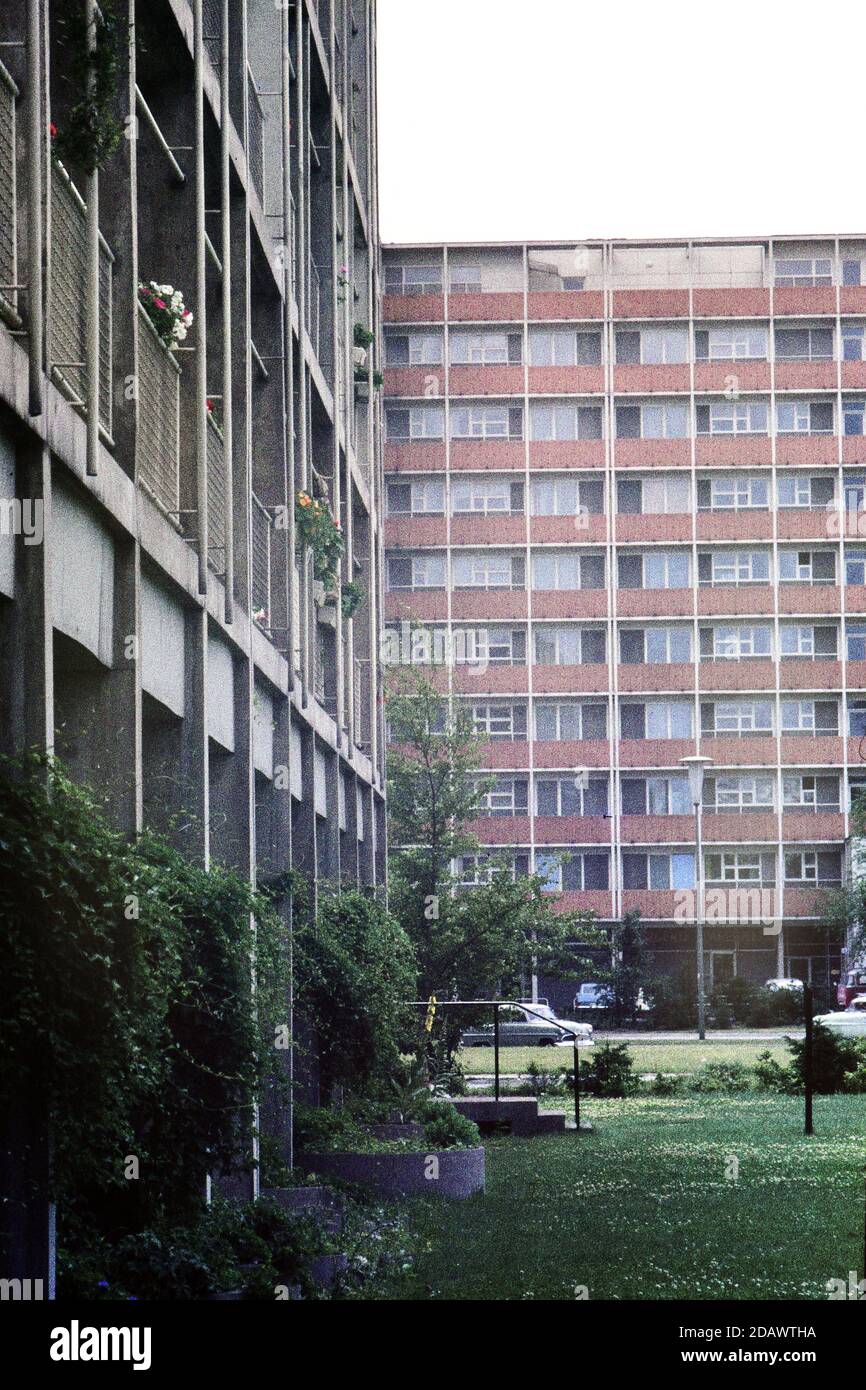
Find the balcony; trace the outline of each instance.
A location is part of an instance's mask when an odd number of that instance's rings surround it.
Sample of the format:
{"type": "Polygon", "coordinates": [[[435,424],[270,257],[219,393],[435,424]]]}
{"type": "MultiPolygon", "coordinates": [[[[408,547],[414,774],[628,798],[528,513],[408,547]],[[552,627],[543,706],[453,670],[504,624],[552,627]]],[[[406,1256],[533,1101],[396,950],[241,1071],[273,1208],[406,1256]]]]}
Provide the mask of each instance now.
{"type": "Polygon", "coordinates": [[[832,360],[800,361],[777,360],[775,366],[775,385],[777,391],[792,390],[835,390],[837,379],[837,363],[832,360]]]}
{"type": "Polygon", "coordinates": [[[448,596],[444,589],[434,590],[400,590],[386,592],[384,605],[386,619],[447,621],[448,612],[448,596]]]}
{"type": "Polygon", "coordinates": [[[733,468],[761,465],[770,465],[772,461],[772,443],[768,436],[755,433],[702,435],[695,440],[695,455],[698,466],[733,468]]]}
{"type": "Polygon", "coordinates": [[[694,612],[694,594],[692,588],[672,589],[631,589],[619,588],[616,592],[618,617],[692,616],[694,612]]]}
{"type": "Polygon", "coordinates": [[[693,313],[696,318],[701,317],[725,319],[741,317],[752,318],[765,318],[769,317],[770,301],[770,294],[768,289],[756,287],[750,288],[696,288],[693,293],[693,313]]]}
{"type": "Polygon", "coordinates": [[[522,322],[524,311],[524,298],[522,292],[509,292],[493,291],[477,293],[450,293],[448,299],[448,316],[450,321],[469,322],[522,322]]]}
{"type": "Polygon", "coordinates": [[[609,667],[603,663],[589,663],[581,665],[533,665],[533,686],[535,694],[606,693],[609,685],[609,667]]]}
{"type": "Polygon", "coordinates": [[[421,548],[431,546],[441,548],[445,546],[447,538],[447,520],[444,515],[430,515],[422,516],[396,515],[388,518],[385,523],[385,543],[388,548],[421,548]]]}
{"type": "Polygon", "coordinates": [[[449,379],[449,393],[454,396],[518,395],[523,393],[524,385],[524,367],[519,365],[457,365],[450,368],[449,379]]]}
{"type": "Polygon", "coordinates": [[[252,186],[257,194],[260,205],[264,208],[264,126],[265,116],[253,71],[248,67],[247,72],[248,147],[247,152],[247,163],[252,186]]]}
{"type": "Polygon", "coordinates": [[[695,364],[695,391],[719,394],[723,394],[736,384],[736,389],[743,391],[768,391],[770,387],[771,375],[769,362],[759,360],[738,360],[702,361],[695,364]]]}
{"type": "Polygon", "coordinates": [[[777,514],[778,535],[780,540],[820,539],[838,539],[839,517],[838,512],[824,508],[818,508],[814,510],[803,508],[780,508],[777,514]]]}
{"type": "Polygon", "coordinates": [[[843,389],[849,389],[862,390],[866,389],[866,360],[859,361],[842,361],[841,366],[841,384],[843,389]]]}
{"type": "Polygon", "coordinates": [[[773,810],[762,811],[734,809],[725,810],[704,808],[702,816],[702,832],[705,843],[722,844],[732,844],[773,842],[777,841],[777,817],[773,810]]]}
{"type": "Polygon", "coordinates": [[[512,816],[488,816],[480,817],[468,823],[466,828],[468,833],[475,836],[482,845],[497,846],[506,845],[510,846],[530,844],[530,820],[528,816],[512,816]]]}
{"type": "Polygon", "coordinates": [[[4,66],[0,62],[0,315],[16,327],[19,322],[18,310],[17,229],[16,126],[16,108],[17,88],[4,66]]]}
{"type": "Polygon", "coordinates": [[[161,509],[177,521],[179,509],[180,381],[181,370],[176,357],[161,341],[143,309],[139,305],[139,405],[137,451],[138,481],[161,509]]]}
{"type": "Polygon", "coordinates": [[[732,585],[728,586],[722,585],[701,587],[698,591],[698,612],[700,616],[759,615],[773,613],[773,588],[767,585],[743,584],[742,586],[732,585]]]}
{"type": "Polygon", "coordinates": [[[785,843],[804,843],[811,844],[830,841],[838,844],[845,839],[845,816],[839,812],[804,808],[796,810],[785,809],[782,818],[782,835],[785,843]]]}
{"type": "Polygon", "coordinates": [[[683,739],[622,739],[619,743],[620,766],[631,768],[664,768],[677,766],[683,757],[695,753],[695,741],[683,739]]]}
{"type": "Polygon", "coordinates": [[[531,291],[528,295],[528,317],[531,322],[598,320],[604,318],[604,294],[600,291],[570,291],[531,291]]]}
{"type": "MultiPolygon", "coordinates": [[[[86,311],[87,259],[86,205],[64,169],[56,162],[52,164],[51,185],[52,249],[48,315],[48,337],[52,378],[69,400],[86,415],[88,410],[86,371],[86,311]]],[[[112,297],[113,255],[100,234],[99,324],[99,424],[106,435],[111,438],[113,406],[112,373],[112,297]]]]}
{"type": "Polygon", "coordinates": [[[452,592],[452,616],[456,619],[479,619],[526,618],[528,607],[526,590],[490,589],[459,589],[452,592]]]}
{"type": "MultiPolygon", "coordinates": [[[[780,740],[781,761],[786,765],[799,768],[829,764],[841,764],[843,760],[843,741],[841,737],[831,734],[802,732],[782,734],[780,740]]],[[[851,762],[861,762],[859,754],[855,752],[849,755],[851,762]]],[[[859,740],[851,740],[849,746],[859,747],[859,740]]]]}
{"type": "Polygon", "coordinates": [[[613,291],[613,317],[624,319],[646,319],[687,317],[689,313],[689,292],[685,289],[636,289],[613,291]]]}
{"type": "Polygon", "coordinates": [[[530,394],[565,396],[579,394],[599,394],[604,392],[604,368],[600,366],[534,366],[530,365],[528,369],[528,388],[530,394]]]}
{"type": "MultiPolygon", "coordinates": [[[[586,468],[597,469],[605,467],[605,445],[603,440],[552,441],[548,440],[531,441],[529,447],[530,467],[534,469],[541,468],[561,469],[565,470],[586,468]]],[[[521,455],[521,468],[523,463],[521,455]]]]}
{"type": "Polygon", "coordinates": [[[674,691],[685,692],[694,690],[695,682],[695,668],[692,664],[680,663],[654,664],[629,664],[618,666],[618,688],[624,693],[662,691],[674,691]]]}
{"type": "Polygon", "coordinates": [[[622,895],[622,913],[638,912],[643,920],[658,920],[669,921],[673,920],[682,900],[682,890],[677,891],[665,890],[625,890],[622,895]]]}
{"type": "Polygon", "coordinates": [[[444,470],[446,465],[446,447],[444,441],[427,439],[407,441],[386,441],[384,447],[384,472],[389,473],[397,473],[407,471],[425,473],[444,470]]]}
{"type": "Polygon", "coordinates": [[[482,743],[478,749],[477,764],[484,769],[529,769],[529,746],[525,739],[517,741],[499,739],[482,743]]]}
{"type": "Polygon", "coordinates": [[[445,367],[441,364],[424,367],[415,366],[389,367],[384,368],[384,383],[383,390],[386,398],[410,399],[415,397],[422,398],[428,397],[431,380],[436,382],[435,395],[445,394],[445,367]]]}
{"type": "Polygon", "coordinates": [[[523,470],[525,466],[525,446],[523,440],[485,439],[458,439],[451,442],[450,457],[451,467],[456,470],[523,470]]]}
{"type": "Polygon", "coordinates": [[[697,516],[697,539],[709,541],[764,540],[771,541],[773,537],[773,524],[770,512],[761,510],[742,509],[728,511],[716,510],[699,512],[697,516]]]}
{"type": "Polygon", "coordinates": [[[831,285],[797,287],[787,286],[774,288],[773,311],[776,316],[831,315],[836,313],[836,289],[831,285]]]}
{"type": "Polygon", "coordinates": [[[383,318],[386,323],[441,323],[444,319],[444,298],[443,294],[403,295],[384,295],[383,304],[383,318]]]}
{"type": "Polygon", "coordinates": [[[688,438],[664,439],[645,439],[619,438],[614,443],[616,468],[688,467],[691,460],[691,444],[688,438]]]}
{"type": "Polygon", "coordinates": [[[530,518],[530,540],[534,543],[560,544],[569,542],[582,544],[591,542],[602,543],[607,540],[607,518],[603,515],[580,512],[572,516],[535,516],[530,518]]]}
{"type": "Polygon", "coordinates": [[[733,692],[747,690],[761,690],[775,688],[775,672],[774,663],[769,659],[715,660],[705,660],[700,663],[699,674],[699,688],[701,692],[733,692]]]}
{"type": "Polygon", "coordinates": [[[528,668],[524,665],[490,665],[485,669],[480,669],[476,666],[460,664],[454,668],[454,689],[461,693],[484,694],[522,694],[528,690],[528,668]]]}
{"type": "Polygon", "coordinates": [[[353,673],[353,698],[354,720],[353,734],[355,745],[363,751],[369,752],[371,745],[371,733],[373,706],[371,687],[371,665],[368,659],[355,658],[353,673]]]}
{"type": "Polygon", "coordinates": [[[451,545],[485,545],[524,544],[526,539],[526,519],[524,514],[499,514],[461,513],[451,517],[451,545]]]}
{"type": "Polygon", "coordinates": [[[637,542],[666,541],[690,542],[692,538],[692,513],[683,514],[652,514],[640,515],[618,514],[615,521],[616,539],[618,544],[637,542]]]}
{"type": "Polygon", "coordinates": [[[535,840],[537,844],[553,845],[572,844],[590,845],[611,843],[612,835],[612,819],[606,816],[536,816],[534,823],[535,840]]]}
{"type": "Polygon", "coordinates": [[[642,815],[623,814],[620,819],[620,836],[623,844],[637,845],[652,844],[668,844],[681,845],[694,839],[694,818],[690,815],[642,815]]]}
{"type": "Polygon", "coordinates": [[[614,392],[619,393],[639,393],[643,394],[659,392],[667,394],[690,391],[690,370],[687,364],[678,365],[619,365],[614,368],[614,392]]]}
{"type": "Polygon", "coordinates": [[[776,740],[772,734],[747,734],[742,736],[732,735],[704,736],[701,741],[701,753],[712,758],[717,767],[738,766],[766,766],[774,764],[776,760],[776,740]]]}
{"type": "Polygon", "coordinates": [[[613,896],[609,891],[595,890],[567,891],[553,897],[552,907],[558,912],[591,912],[600,920],[611,920],[613,916],[613,896]]]}
{"type": "Polygon", "coordinates": [[[594,589],[533,590],[532,603],[533,618],[537,620],[568,618],[603,618],[607,616],[608,608],[608,596],[606,590],[594,589]]]}
{"type": "Polygon", "coordinates": [[[779,612],[783,614],[793,614],[820,615],[840,612],[841,590],[833,584],[812,584],[792,582],[779,585],[779,612]]]}
{"type": "MultiPolygon", "coordinates": [[[[533,746],[534,764],[536,768],[554,769],[584,767],[602,768],[608,765],[610,758],[610,749],[608,741],[599,739],[579,742],[571,740],[549,741],[536,740],[533,746]]],[[[605,672],[607,668],[598,668],[605,672]]]]}
{"type": "Polygon", "coordinates": [[[777,462],[782,465],[836,466],[838,451],[838,437],[832,434],[797,435],[789,434],[779,434],[776,441],[777,462]]]}
{"type": "Polygon", "coordinates": [[[808,918],[826,920],[829,891],[833,891],[828,884],[826,889],[794,887],[786,885],[784,891],[784,909],[786,918],[808,918]]]}

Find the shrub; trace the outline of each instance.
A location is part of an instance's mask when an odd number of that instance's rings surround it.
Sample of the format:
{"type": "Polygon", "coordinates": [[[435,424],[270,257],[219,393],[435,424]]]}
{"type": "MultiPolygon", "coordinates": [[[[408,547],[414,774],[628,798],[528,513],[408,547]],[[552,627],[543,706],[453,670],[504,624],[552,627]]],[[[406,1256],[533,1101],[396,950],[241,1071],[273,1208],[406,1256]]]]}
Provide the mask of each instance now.
{"type": "Polygon", "coordinates": [[[477,1125],[446,1102],[433,1102],[424,1121],[424,1130],[425,1142],[435,1150],[465,1147],[477,1147],[480,1142],[480,1133],[477,1125]]]}
{"type": "MultiPolygon", "coordinates": [[[[856,1073],[866,1057],[866,1047],[861,1039],[845,1038],[834,1033],[817,1021],[814,1025],[812,1075],[813,1090],[817,1093],[832,1094],[844,1089],[846,1072],[856,1073]]],[[[796,1087],[802,1090],[805,1085],[805,1040],[788,1038],[788,1047],[792,1054],[791,1070],[796,1087]]]]}
{"type": "Polygon", "coordinates": [[[653,1095],[661,1097],[670,1097],[681,1093],[685,1086],[685,1078],[679,1075],[674,1075],[657,1072],[649,1086],[650,1091],[653,1095]]]}
{"type": "Polygon", "coordinates": [[[595,1047],[591,1059],[584,1061],[581,1066],[581,1086],[586,1092],[600,1097],[617,1098],[632,1094],[637,1086],[637,1079],[633,1073],[633,1058],[626,1043],[606,1043],[595,1047]]]}
{"type": "Polygon", "coordinates": [[[780,1064],[767,1049],[756,1058],[753,1071],[758,1086],[763,1089],[779,1093],[788,1093],[796,1088],[796,1083],[791,1067],[780,1064]]]}
{"type": "Polygon", "coordinates": [[[535,1061],[531,1061],[528,1066],[526,1079],[517,1090],[516,1094],[532,1096],[557,1095],[562,1094],[565,1088],[566,1076],[565,1068],[559,1067],[549,1070],[542,1067],[535,1061]]]}
{"type": "Polygon", "coordinates": [[[718,1092],[732,1094],[747,1090],[749,1086],[749,1070],[743,1063],[716,1061],[714,1062],[705,1062],[691,1078],[690,1089],[700,1093],[718,1092]]]}

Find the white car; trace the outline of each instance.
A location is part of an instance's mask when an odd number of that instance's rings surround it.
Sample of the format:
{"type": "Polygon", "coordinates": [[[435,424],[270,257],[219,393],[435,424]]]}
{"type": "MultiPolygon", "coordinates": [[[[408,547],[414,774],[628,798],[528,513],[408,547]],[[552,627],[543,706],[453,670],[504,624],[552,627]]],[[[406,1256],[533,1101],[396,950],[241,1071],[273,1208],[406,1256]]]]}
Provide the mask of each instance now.
{"type": "Polygon", "coordinates": [[[765,988],[773,992],[782,990],[791,991],[802,991],[804,987],[803,981],[792,977],[777,977],[766,980],[765,988]]]}
{"type": "Polygon", "coordinates": [[[833,1012],[815,1017],[815,1021],[820,1023],[832,1031],[843,1036],[866,1036],[866,994],[856,995],[845,1010],[833,1012]]]}

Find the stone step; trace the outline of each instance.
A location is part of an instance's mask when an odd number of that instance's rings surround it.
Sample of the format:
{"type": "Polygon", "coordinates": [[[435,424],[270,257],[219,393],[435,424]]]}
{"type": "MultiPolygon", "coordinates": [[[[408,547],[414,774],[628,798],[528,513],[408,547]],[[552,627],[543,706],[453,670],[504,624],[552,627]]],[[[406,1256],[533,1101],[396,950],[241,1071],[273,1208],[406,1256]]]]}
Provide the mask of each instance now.
{"type": "Polygon", "coordinates": [[[561,1132],[565,1127],[565,1111],[540,1111],[537,1097],[501,1096],[498,1103],[494,1097],[467,1096],[453,1099],[452,1103],[458,1111],[478,1124],[482,1134],[495,1132],[499,1130],[518,1136],[528,1136],[541,1133],[561,1132]]]}

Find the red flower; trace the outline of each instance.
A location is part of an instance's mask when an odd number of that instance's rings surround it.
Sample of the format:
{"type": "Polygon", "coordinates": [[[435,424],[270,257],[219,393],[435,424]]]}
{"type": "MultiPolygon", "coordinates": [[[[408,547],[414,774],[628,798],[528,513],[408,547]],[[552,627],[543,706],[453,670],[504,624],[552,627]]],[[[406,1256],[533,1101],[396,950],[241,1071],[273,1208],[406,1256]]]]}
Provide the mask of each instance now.
{"type": "Polygon", "coordinates": [[[214,403],[210,398],[206,402],[206,406],[208,413],[213,413],[214,407],[214,403]]]}
{"type": "Polygon", "coordinates": [[[56,124],[52,121],[49,126],[50,135],[52,139],[56,138],[58,131],[56,124]]]}
{"type": "Polygon", "coordinates": [[[160,298],[155,298],[154,302],[157,307],[162,310],[166,309],[166,305],[164,301],[160,298]]]}

